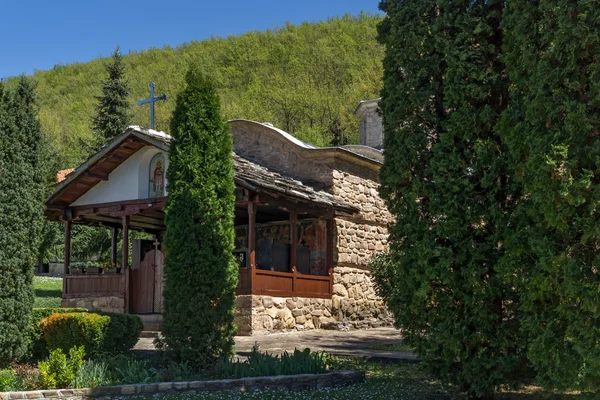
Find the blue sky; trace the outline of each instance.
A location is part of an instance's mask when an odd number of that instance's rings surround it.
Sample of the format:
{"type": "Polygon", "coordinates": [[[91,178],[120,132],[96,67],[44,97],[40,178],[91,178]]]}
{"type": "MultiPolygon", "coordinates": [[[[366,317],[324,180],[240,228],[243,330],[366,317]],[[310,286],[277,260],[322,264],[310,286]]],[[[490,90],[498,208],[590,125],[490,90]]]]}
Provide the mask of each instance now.
{"type": "Polygon", "coordinates": [[[373,13],[378,13],[378,0],[227,0],[199,1],[167,0],[158,1],[120,0],[56,0],[2,0],[0,4],[2,19],[0,26],[0,78],[52,68],[54,65],[88,61],[101,56],[108,56],[118,43],[124,53],[154,47],[173,46],[193,40],[200,40],[213,36],[225,36],[238,34],[251,30],[262,30],[283,25],[287,21],[295,24],[305,21],[316,21],[347,13],[358,14],[361,10],[373,13]]]}

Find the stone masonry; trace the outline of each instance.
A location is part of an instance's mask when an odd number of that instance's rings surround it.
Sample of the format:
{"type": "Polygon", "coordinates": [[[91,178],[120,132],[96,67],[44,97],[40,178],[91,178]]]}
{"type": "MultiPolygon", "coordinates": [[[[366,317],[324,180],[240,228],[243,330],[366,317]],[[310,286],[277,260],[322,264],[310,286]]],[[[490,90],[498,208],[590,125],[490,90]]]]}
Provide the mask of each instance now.
{"type": "Polygon", "coordinates": [[[239,335],[247,335],[252,333],[293,330],[330,329],[335,329],[339,328],[339,322],[332,316],[332,299],[326,299],[295,297],[285,298],[260,295],[246,295],[236,297],[236,311],[234,316],[239,335]]]}
{"type": "MultiPolygon", "coordinates": [[[[281,298],[266,296],[238,296],[236,319],[241,335],[256,332],[321,328],[338,329],[377,327],[392,324],[392,319],[382,299],[377,296],[369,268],[372,257],[376,254],[387,250],[388,225],[392,218],[379,194],[379,170],[383,159],[380,152],[361,146],[349,146],[339,149],[313,149],[289,139],[284,134],[268,125],[245,121],[233,121],[232,126],[235,151],[261,164],[295,178],[318,189],[329,191],[336,199],[357,209],[358,213],[351,215],[334,215],[333,278],[333,295],[331,299],[281,298]]],[[[381,149],[384,140],[376,100],[362,102],[357,109],[357,114],[361,120],[361,143],[381,149]]]]}
{"type": "Polygon", "coordinates": [[[90,297],[78,298],[62,299],[62,307],[71,308],[77,307],[80,308],[85,308],[91,311],[113,312],[120,313],[124,313],[124,298],[113,296],[108,296],[106,297],[90,297]]]}
{"type": "Polygon", "coordinates": [[[377,110],[379,103],[379,99],[369,100],[361,101],[355,112],[359,119],[359,136],[360,144],[363,145],[373,147],[378,149],[382,149],[384,136],[383,130],[382,119],[377,110]]]}

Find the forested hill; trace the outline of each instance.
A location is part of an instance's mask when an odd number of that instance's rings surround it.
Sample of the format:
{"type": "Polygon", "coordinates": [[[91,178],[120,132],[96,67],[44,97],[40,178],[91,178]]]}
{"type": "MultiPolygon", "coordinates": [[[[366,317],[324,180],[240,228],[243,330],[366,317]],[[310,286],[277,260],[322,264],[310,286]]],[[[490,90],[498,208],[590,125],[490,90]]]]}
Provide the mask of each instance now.
{"type": "MultiPolygon", "coordinates": [[[[358,16],[346,16],[322,22],[287,25],[274,30],[247,33],[237,36],[190,42],[176,47],[156,48],[126,55],[127,75],[132,87],[133,124],[148,126],[149,106],[137,106],[137,100],[148,97],[148,84],[152,81],[156,82],[156,94],[168,93],[170,99],[156,105],[156,129],[167,131],[176,96],[182,89],[188,62],[195,59],[215,76],[222,101],[224,115],[227,119],[240,118],[269,122],[303,140],[322,146],[329,145],[336,132],[343,132],[344,138],[354,144],[358,139],[358,123],[353,111],[360,100],[377,97],[382,84],[382,68],[383,48],[376,42],[376,26],[381,17],[363,14],[358,16]]],[[[90,118],[94,113],[95,99],[100,93],[100,82],[107,76],[103,66],[107,59],[97,59],[90,62],[60,66],[47,71],[37,71],[34,76],[37,82],[40,101],[40,118],[45,132],[50,136],[58,151],[59,168],[74,167],[89,155],[84,144],[91,137],[90,118]]]]}

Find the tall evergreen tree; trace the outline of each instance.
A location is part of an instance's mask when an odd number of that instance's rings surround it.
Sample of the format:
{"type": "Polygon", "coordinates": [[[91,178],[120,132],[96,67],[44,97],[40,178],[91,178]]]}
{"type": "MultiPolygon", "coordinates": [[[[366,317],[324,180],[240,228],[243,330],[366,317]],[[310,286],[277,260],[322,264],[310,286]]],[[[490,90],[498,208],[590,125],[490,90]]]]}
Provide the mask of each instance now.
{"type": "Polygon", "coordinates": [[[38,252],[43,219],[43,206],[47,173],[44,140],[38,120],[33,82],[25,77],[21,77],[13,90],[7,90],[0,87],[0,188],[0,287],[0,365],[17,360],[24,355],[26,350],[31,311],[33,304],[33,289],[32,285],[33,271],[38,252]]]}
{"type": "Polygon", "coordinates": [[[517,0],[509,2],[504,24],[507,33],[505,55],[508,74],[513,86],[510,109],[506,112],[501,131],[513,157],[513,174],[523,186],[527,195],[521,199],[518,210],[519,223],[510,244],[514,257],[513,264],[531,266],[520,273],[524,315],[523,328],[529,339],[528,355],[536,368],[540,381],[547,385],[562,388],[583,387],[600,389],[600,272],[600,232],[598,228],[600,195],[600,61],[600,9],[597,2],[587,1],[545,0],[535,1],[517,0]]]}
{"type": "Polygon", "coordinates": [[[171,133],[174,139],[170,148],[167,175],[169,193],[165,215],[167,230],[165,240],[166,249],[164,303],[164,331],[166,344],[176,358],[187,361],[200,368],[206,367],[220,357],[232,352],[234,329],[233,312],[238,273],[232,254],[234,247],[234,178],[232,154],[232,137],[220,113],[220,101],[211,79],[202,73],[197,66],[191,66],[186,76],[186,87],[178,97],[171,125],[171,133]]]}
{"type": "Polygon", "coordinates": [[[102,81],[102,95],[97,97],[96,115],[92,119],[92,128],[97,140],[97,145],[102,145],[116,136],[123,133],[126,129],[130,122],[131,118],[130,104],[128,100],[130,93],[130,87],[125,75],[125,64],[118,45],[114,51],[109,62],[105,66],[108,73],[108,78],[102,81]]]}
{"type": "Polygon", "coordinates": [[[515,197],[507,175],[505,148],[494,127],[507,105],[509,84],[503,75],[504,67],[501,58],[503,35],[501,24],[504,4],[501,0],[440,2],[435,0],[413,1],[386,0],[380,3],[380,8],[387,13],[379,28],[379,41],[387,47],[384,62],[384,84],[381,103],[385,134],[385,160],[381,173],[381,193],[395,219],[390,238],[392,262],[375,265],[374,274],[380,290],[408,342],[414,346],[426,365],[444,380],[456,383],[470,397],[493,398],[495,385],[515,381],[521,363],[523,341],[519,337],[518,312],[519,298],[512,285],[512,270],[503,263],[505,252],[502,242],[514,204],[515,197]]]}

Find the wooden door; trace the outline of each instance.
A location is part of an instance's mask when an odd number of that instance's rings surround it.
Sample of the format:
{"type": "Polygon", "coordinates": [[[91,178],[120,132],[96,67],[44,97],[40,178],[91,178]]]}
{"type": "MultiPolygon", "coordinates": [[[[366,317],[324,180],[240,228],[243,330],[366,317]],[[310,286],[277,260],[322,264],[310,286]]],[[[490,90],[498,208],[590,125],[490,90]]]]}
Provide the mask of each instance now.
{"type": "Polygon", "coordinates": [[[163,297],[164,275],[164,255],[161,251],[157,250],[152,250],[155,254],[154,259],[154,268],[155,272],[154,289],[154,313],[163,313],[163,297]]]}
{"type": "Polygon", "coordinates": [[[162,252],[158,250],[152,250],[147,253],[138,268],[132,270],[132,284],[130,312],[134,314],[141,314],[158,313],[162,312],[162,298],[163,276],[164,256],[162,252]]]}

